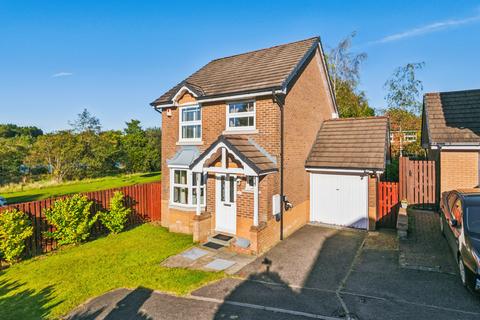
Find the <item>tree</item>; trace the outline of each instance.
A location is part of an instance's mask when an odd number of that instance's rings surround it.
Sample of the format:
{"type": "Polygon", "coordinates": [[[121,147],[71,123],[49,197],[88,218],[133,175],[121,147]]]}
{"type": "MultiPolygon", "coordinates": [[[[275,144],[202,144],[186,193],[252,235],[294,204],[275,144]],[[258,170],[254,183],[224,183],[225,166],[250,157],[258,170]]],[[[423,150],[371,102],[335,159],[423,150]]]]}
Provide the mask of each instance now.
{"type": "Polygon", "coordinates": [[[388,108],[396,108],[408,111],[414,114],[419,114],[421,107],[421,94],[423,90],[423,85],[421,80],[417,79],[416,72],[425,66],[424,62],[417,63],[409,63],[404,66],[398,67],[394,72],[391,78],[387,80],[384,86],[388,91],[386,98],[388,108]]]}
{"type": "Polygon", "coordinates": [[[80,167],[78,162],[81,158],[81,149],[79,146],[77,137],[70,131],[58,131],[60,132],[43,135],[37,138],[26,160],[26,163],[31,166],[47,166],[54,179],[58,182],[62,182],[66,178],[68,179],[73,177],[77,174],[80,167]]]}
{"type": "Polygon", "coordinates": [[[13,124],[0,124],[0,138],[12,138],[21,136],[25,136],[29,137],[34,138],[43,134],[43,131],[37,127],[33,126],[27,126],[23,127],[13,124]]]}
{"type": "Polygon", "coordinates": [[[366,97],[363,91],[357,93],[345,82],[337,82],[336,97],[337,105],[339,109],[340,117],[348,118],[351,117],[359,117],[374,116],[375,112],[369,105],[366,97]]]}
{"type": "Polygon", "coordinates": [[[369,105],[364,92],[358,89],[360,81],[360,69],[361,63],[367,59],[366,53],[355,54],[351,52],[351,43],[357,33],[353,32],[340,42],[335,48],[331,49],[327,57],[327,63],[332,83],[333,91],[334,91],[340,115],[340,117],[355,117],[370,116],[374,115],[374,111],[369,105]]]}
{"type": "Polygon", "coordinates": [[[160,127],[155,127],[146,129],[147,142],[148,148],[147,147],[148,156],[147,156],[149,163],[150,171],[161,171],[161,145],[162,131],[160,127]]]}
{"type": "Polygon", "coordinates": [[[350,53],[352,41],[356,35],[356,32],[352,32],[351,34],[342,40],[340,42],[335,48],[331,49],[328,55],[328,65],[334,91],[336,91],[338,85],[342,82],[346,83],[352,87],[356,87],[360,81],[360,64],[367,59],[367,54],[363,53],[355,54],[351,52],[350,53]]]}
{"type": "Polygon", "coordinates": [[[85,108],[82,112],[77,115],[77,119],[74,121],[69,123],[73,130],[78,133],[89,131],[96,133],[98,133],[101,131],[101,127],[100,120],[94,116],[90,114],[90,112],[86,109],[85,108]]]}
{"type": "Polygon", "coordinates": [[[31,138],[24,136],[18,136],[20,137],[8,138],[0,138],[0,145],[2,146],[0,149],[0,185],[15,182],[19,182],[21,177],[26,173],[21,169],[23,164],[31,144],[31,138]]]}
{"type": "Polygon", "coordinates": [[[423,157],[425,153],[420,144],[421,119],[419,115],[421,106],[421,95],[423,88],[422,81],[417,78],[416,71],[421,70],[424,66],[424,62],[418,63],[409,63],[396,69],[391,78],[386,81],[384,87],[389,91],[385,97],[388,107],[384,114],[390,118],[391,129],[394,135],[394,143],[392,143],[392,153],[396,155],[400,154],[401,150],[406,154],[423,157]],[[414,131],[418,134],[415,142],[405,143],[402,140],[404,131],[414,131]]]}
{"type": "Polygon", "coordinates": [[[126,171],[131,173],[136,172],[146,172],[156,170],[160,167],[160,158],[159,145],[156,145],[157,141],[158,133],[155,133],[155,129],[149,133],[143,130],[138,120],[132,120],[126,123],[127,127],[124,133],[123,142],[124,162],[126,171]]]}

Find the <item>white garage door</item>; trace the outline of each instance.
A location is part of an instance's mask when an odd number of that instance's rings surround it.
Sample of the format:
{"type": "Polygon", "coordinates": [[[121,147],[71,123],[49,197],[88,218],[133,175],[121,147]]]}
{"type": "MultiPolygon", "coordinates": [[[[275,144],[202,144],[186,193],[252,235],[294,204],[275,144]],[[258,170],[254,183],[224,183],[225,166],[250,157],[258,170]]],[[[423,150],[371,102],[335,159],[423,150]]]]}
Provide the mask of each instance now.
{"type": "Polygon", "coordinates": [[[310,217],[311,221],[335,225],[367,229],[368,225],[368,177],[362,177],[358,175],[310,173],[310,217]]]}

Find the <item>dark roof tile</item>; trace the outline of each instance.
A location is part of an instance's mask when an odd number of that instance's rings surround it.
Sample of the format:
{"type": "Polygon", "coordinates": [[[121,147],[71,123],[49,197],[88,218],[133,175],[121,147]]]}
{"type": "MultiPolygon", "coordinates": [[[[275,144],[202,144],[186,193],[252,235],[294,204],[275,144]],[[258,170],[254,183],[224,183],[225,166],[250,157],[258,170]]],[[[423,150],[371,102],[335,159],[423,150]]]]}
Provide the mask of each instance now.
{"type": "Polygon", "coordinates": [[[323,168],[350,169],[364,169],[383,170],[385,167],[386,157],[388,149],[388,119],[385,117],[370,117],[368,118],[353,118],[328,120],[324,122],[318,133],[314,144],[306,161],[306,167],[323,168]]]}
{"type": "Polygon", "coordinates": [[[199,97],[219,96],[229,94],[243,92],[264,90],[275,88],[281,88],[287,80],[306,57],[319,43],[319,37],[314,37],[309,39],[236,55],[218,59],[212,61],[169,90],[153,102],[152,105],[158,105],[171,103],[174,96],[181,87],[186,84],[194,88],[196,93],[200,93],[199,97]]]}
{"type": "Polygon", "coordinates": [[[480,89],[474,90],[458,91],[450,92],[428,93],[424,95],[424,107],[429,140],[430,144],[460,144],[464,143],[475,144],[480,144],[480,89]]]}

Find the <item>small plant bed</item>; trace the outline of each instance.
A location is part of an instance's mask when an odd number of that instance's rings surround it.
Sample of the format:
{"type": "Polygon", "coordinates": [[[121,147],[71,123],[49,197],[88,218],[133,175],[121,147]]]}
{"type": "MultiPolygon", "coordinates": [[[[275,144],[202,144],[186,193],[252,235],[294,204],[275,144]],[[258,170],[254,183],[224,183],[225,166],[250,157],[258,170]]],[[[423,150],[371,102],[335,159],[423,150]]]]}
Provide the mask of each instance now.
{"type": "Polygon", "coordinates": [[[5,186],[0,188],[0,195],[6,198],[8,204],[39,200],[53,197],[57,197],[77,193],[81,193],[104,190],[113,188],[117,188],[136,184],[153,182],[161,180],[161,175],[158,171],[151,173],[143,173],[105,177],[96,179],[88,179],[77,181],[70,181],[62,183],[56,183],[52,181],[48,181],[38,182],[22,186],[18,185],[5,186]]]}
{"type": "Polygon", "coordinates": [[[167,268],[160,265],[163,260],[184,250],[193,245],[192,236],[170,233],[166,229],[149,224],[145,224],[128,231],[110,235],[82,245],[65,247],[53,253],[18,263],[0,272],[0,312],[2,319],[54,319],[66,314],[73,308],[91,298],[121,287],[131,288],[144,287],[179,294],[185,294],[209,282],[222,278],[223,274],[176,268],[167,268]]]}

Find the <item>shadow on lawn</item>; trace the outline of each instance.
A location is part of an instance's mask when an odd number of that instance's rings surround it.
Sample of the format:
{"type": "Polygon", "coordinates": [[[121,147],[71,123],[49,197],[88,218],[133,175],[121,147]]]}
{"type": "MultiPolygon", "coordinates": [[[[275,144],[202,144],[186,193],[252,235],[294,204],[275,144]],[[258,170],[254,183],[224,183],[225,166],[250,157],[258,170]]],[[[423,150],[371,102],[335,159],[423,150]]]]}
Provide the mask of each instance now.
{"type": "Polygon", "coordinates": [[[47,317],[51,309],[58,305],[61,302],[51,303],[51,302],[54,297],[53,292],[53,286],[46,287],[39,291],[37,291],[30,289],[21,289],[26,285],[17,281],[0,280],[0,319],[41,319],[47,317]],[[9,295],[14,289],[16,293],[9,295]]]}

